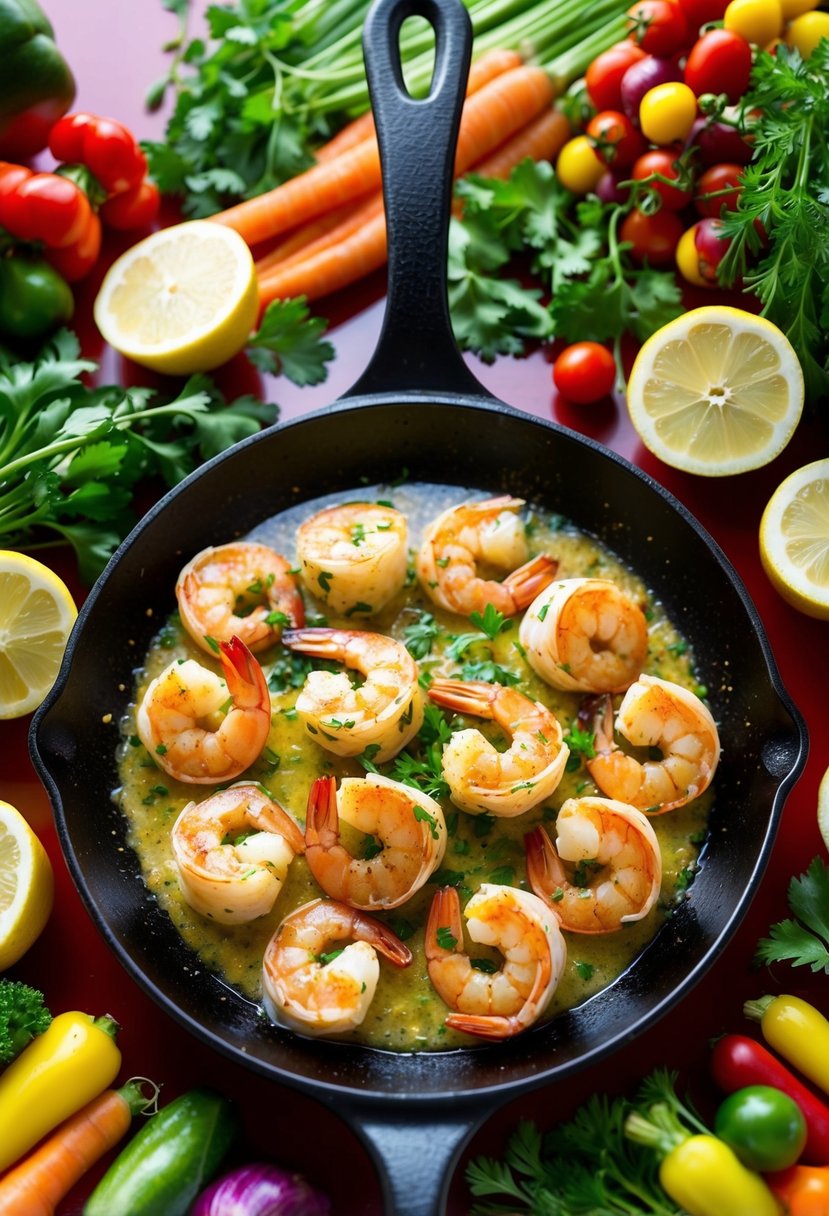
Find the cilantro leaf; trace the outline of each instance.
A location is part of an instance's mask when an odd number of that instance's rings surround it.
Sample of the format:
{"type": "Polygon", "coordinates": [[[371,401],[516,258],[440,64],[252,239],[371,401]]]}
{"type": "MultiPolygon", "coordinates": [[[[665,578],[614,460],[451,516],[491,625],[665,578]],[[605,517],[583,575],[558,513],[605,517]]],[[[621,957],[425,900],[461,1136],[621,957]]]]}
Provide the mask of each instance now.
{"type": "Polygon", "coordinates": [[[787,919],[771,926],[768,937],[760,940],[757,947],[756,956],[759,962],[768,964],[779,961],[788,961],[793,966],[809,966],[814,973],[822,972],[829,975],[829,868],[820,857],[815,857],[804,874],[791,879],[787,893],[788,905],[795,919],[787,919]]]}
{"type": "Polygon", "coordinates": [[[327,373],[325,364],[334,357],[334,349],[330,342],[321,339],[328,325],[322,317],[310,317],[305,296],[292,299],[274,300],[268,305],[258,330],[250,338],[246,349],[250,361],[262,371],[272,373],[281,372],[299,386],[316,384],[325,380],[327,373]]]}

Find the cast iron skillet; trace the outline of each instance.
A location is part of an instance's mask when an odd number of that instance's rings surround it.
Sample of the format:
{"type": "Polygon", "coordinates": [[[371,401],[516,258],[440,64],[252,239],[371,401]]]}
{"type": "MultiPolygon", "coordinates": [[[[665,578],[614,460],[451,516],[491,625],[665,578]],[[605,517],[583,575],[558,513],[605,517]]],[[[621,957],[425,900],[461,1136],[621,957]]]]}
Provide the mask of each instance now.
{"type": "Polygon", "coordinates": [[[655,483],[613,453],[564,429],[530,418],[491,398],[468,371],[452,339],[446,300],[445,253],[453,156],[471,44],[468,15],[458,0],[377,0],[366,21],[364,46],[383,159],[390,253],[387,311],[378,347],[361,381],[330,408],[261,433],[200,469],[151,510],[117,552],[82,608],[57,685],[32,722],[31,755],[52,800],[62,846],[75,883],[100,932],[138,984],[197,1037],[256,1072],[305,1091],[348,1117],[380,1168],[388,1215],[433,1216],[443,1209],[452,1168],[472,1131],[504,1102],[533,1087],[558,1080],[631,1042],[688,993],[731,939],[764,873],[785,796],[805,764],[806,730],[782,687],[756,611],[723,553],[684,508],[655,483]],[[173,602],[172,588],[182,561],[205,546],[238,536],[288,506],[329,493],[396,479],[405,469],[412,478],[518,495],[572,518],[637,568],[694,646],[724,743],[710,834],[690,896],[621,979],[583,1005],[507,1044],[412,1057],[300,1037],[270,1026],[253,1005],[204,970],[147,892],[110,794],[115,785],[116,724],[128,703],[134,670],[173,602]],[[425,15],[436,30],[437,62],[429,98],[416,102],[404,91],[397,38],[405,17],[425,15]]]}

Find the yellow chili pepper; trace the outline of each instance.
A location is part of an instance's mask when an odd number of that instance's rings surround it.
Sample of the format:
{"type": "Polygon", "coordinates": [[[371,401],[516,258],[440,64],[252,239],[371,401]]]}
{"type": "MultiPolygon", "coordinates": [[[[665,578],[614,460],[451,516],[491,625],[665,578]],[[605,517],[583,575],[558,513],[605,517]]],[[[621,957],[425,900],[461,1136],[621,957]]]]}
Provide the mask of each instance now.
{"type": "Polygon", "coordinates": [[[745,1002],[744,1013],[760,1023],[761,1031],[767,1043],[805,1076],[825,1092],[829,1094],[829,1021],[817,1008],[800,998],[789,995],[766,996],[755,1001],[745,1002]]]}
{"type": "Polygon", "coordinates": [[[115,1080],[121,1064],[121,1053],[115,1041],[118,1026],[111,1017],[94,1018],[86,1013],[71,1011],[58,1015],[0,1075],[0,1173],[22,1156],[47,1133],[98,1095],[115,1080]]]}
{"type": "Polygon", "coordinates": [[[675,1147],[663,1158],[659,1170],[660,1182],[666,1192],[691,1216],[780,1216],[781,1206],[761,1177],[743,1165],[728,1145],[714,1136],[698,1134],[691,1136],[675,1147]]]}

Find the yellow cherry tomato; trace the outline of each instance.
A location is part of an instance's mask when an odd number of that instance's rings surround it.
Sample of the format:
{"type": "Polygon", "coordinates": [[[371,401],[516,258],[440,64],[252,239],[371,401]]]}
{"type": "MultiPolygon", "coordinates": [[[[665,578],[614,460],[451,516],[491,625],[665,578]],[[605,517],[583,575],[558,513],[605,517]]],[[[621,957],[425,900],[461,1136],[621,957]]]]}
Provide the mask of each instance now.
{"type": "Polygon", "coordinates": [[[561,184],[568,190],[580,195],[587,194],[596,186],[606,169],[595,153],[587,135],[579,135],[568,141],[562,148],[556,162],[556,174],[561,184]]]}
{"type": "Polygon", "coordinates": [[[765,47],[781,34],[784,21],[781,0],[730,0],[724,15],[723,22],[725,28],[739,34],[748,41],[760,47],[765,47]]]}
{"type": "Polygon", "coordinates": [[[668,82],[656,86],[645,93],[640,103],[639,120],[642,132],[649,141],[660,146],[686,139],[697,116],[697,98],[689,86],[680,82],[668,82]]]}
{"type": "Polygon", "coordinates": [[[680,273],[685,280],[693,285],[712,288],[717,285],[702,277],[699,266],[699,256],[695,241],[697,225],[695,223],[683,233],[677,245],[675,256],[677,267],[680,273]]]}
{"type": "Polygon", "coordinates": [[[818,6],[820,0],[781,0],[781,8],[784,21],[789,21],[803,14],[811,11],[818,6]]]}
{"type": "Polygon", "coordinates": [[[804,59],[808,59],[822,38],[829,38],[829,13],[810,11],[794,18],[786,28],[784,38],[787,45],[794,47],[798,50],[804,59]]]}

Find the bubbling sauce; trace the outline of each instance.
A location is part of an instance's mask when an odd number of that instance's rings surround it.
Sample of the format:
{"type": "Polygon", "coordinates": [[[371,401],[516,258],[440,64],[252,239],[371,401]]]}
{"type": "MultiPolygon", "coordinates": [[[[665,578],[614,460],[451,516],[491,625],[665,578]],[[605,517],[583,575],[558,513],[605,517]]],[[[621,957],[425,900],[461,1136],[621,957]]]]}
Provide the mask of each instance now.
{"type": "MultiPolygon", "coordinates": [[[[113,796],[128,822],[130,843],[138,855],[147,886],[204,966],[251,1001],[262,1002],[261,969],[264,950],[280,921],[291,910],[322,895],[303,856],[296,856],[272,912],[250,923],[225,926],[193,911],[182,898],[170,844],[170,829],[181,809],[190,801],[206,798],[214,788],[177,782],[162,772],[137,738],[134,712],[149,681],[174,660],[196,658],[202,665],[218,667],[189,637],[176,614],[170,587],[171,614],[153,641],[136,678],[135,698],[122,724],[118,758],[120,785],[113,796]]],[[[396,1052],[431,1051],[474,1046],[480,1041],[443,1025],[448,1010],[429,983],[424,948],[424,927],[437,884],[456,886],[463,905],[484,881],[527,889],[523,836],[538,824],[554,825],[557,810],[567,798],[599,793],[577,751],[572,751],[563,779],[548,801],[513,819],[463,813],[441,794],[448,832],[444,862],[422,889],[398,909],[377,915],[410,947],[414,961],[402,970],[381,962],[379,985],[364,1022],[344,1039],[396,1052]]],[[[368,629],[405,641],[417,659],[423,683],[433,676],[506,682],[552,709],[566,733],[576,728],[581,694],[558,691],[539,678],[525,660],[518,638],[519,618],[511,619],[493,639],[482,633],[465,646],[463,634],[478,634],[466,619],[442,610],[429,599],[411,572],[405,588],[376,615],[358,620],[334,616],[303,586],[308,624],[368,629]]],[[[695,870],[712,798],[711,789],[687,805],[651,819],[663,859],[661,896],[645,918],[606,935],[567,934],[568,961],[544,1020],[585,1001],[620,975],[650,941],[683,894],[695,870]]],[[[294,707],[307,671],[318,661],[295,654],[278,644],[258,655],[272,692],[272,728],[262,756],[240,779],[257,781],[302,824],[310,785],[319,775],[362,776],[365,771],[358,760],[340,758],[323,749],[306,733],[294,707]]],[[[691,649],[642,580],[606,547],[563,518],[529,506],[524,510],[530,554],[549,553],[559,561],[557,578],[609,577],[643,606],[648,622],[648,650],[644,671],[699,692],[691,649]]],[[[426,525],[449,506],[482,496],[480,490],[412,482],[398,487],[373,486],[304,503],[263,522],[246,538],[268,544],[293,562],[298,525],[323,507],[352,500],[389,502],[408,517],[410,549],[415,553],[426,525]]],[[[428,724],[405,750],[410,777],[426,767],[422,750],[428,724]]],[[[452,726],[476,726],[499,748],[507,743],[494,724],[475,719],[452,721],[452,726]]],[[[344,824],[342,840],[357,857],[370,841],[344,824]]],[[[471,949],[483,966],[497,966],[500,956],[485,947],[471,949]]],[[[387,775],[400,780],[401,757],[379,767],[387,775]]],[[[217,536],[214,545],[234,538],[217,536]]]]}

